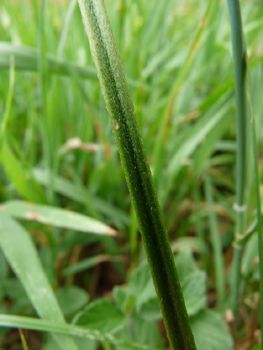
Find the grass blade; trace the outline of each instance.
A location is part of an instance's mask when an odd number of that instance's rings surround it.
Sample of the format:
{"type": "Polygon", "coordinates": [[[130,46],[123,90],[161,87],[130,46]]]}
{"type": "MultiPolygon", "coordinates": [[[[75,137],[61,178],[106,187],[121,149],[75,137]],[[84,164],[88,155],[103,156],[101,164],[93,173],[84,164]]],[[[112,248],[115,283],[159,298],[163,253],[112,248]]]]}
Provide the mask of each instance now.
{"type": "Polygon", "coordinates": [[[223,253],[219,234],[217,226],[217,221],[215,212],[213,206],[213,200],[211,188],[211,184],[210,177],[206,174],[205,181],[205,193],[209,208],[209,220],[211,236],[213,251],[215,271],[216,282],[217,298],[217,305],[220,309],[224,300],[224,266],[222,253],[223,253]]]}
{"type": "MultiPolygon", "coordinates": [[[[0,246],[4,254],[16,275],[22,284],[33,305],[40,317],[55,322],[65,324],[64,317],[57,301],[41,265],[38,257],[36,249],[27,231],[23,229],[20,225],[4,213],[0,212],[0,219],[1,223],[0,230],[0,246]]],[[[61,349],[76,350],[76,347],[73,341],[70,337],[56,336],[56,339],[61,349]]]]}
{"type": "MultiPolygon", "coordinates": [[[[122,231],[128,226],[130,221],[129,217],[126,213],[115,206],[108,203],[102,199],[88,192],[86,193],[73,183],[66,179],[60,176],[56,175],[54,177],[54,190],[58,193],[71,199],[72,200],[85,205],[86,203],[86,198],[88,195],[89,200],[97,211],[111,218],[111,222],[122,231]]],[[[44,186],[48,186],[48,170],[38,168],[34,168],[33,173],[35,178],[38,183],[44,186]]]]}
{"type": "Polygon", "coordinates": [[[0,159],[3,166],[9,178],[19,194],[23,196],[27,200],[39,203],[46,203],[46,197],[43,190],[39,184],[35,181],[30,172],[26,171],[20,161],[15,154],[8,144],[6,140],[5,140],[1,148],[0,153],[0,159]]]}
{"type": "Polygon", "coordinates": [[[106,225],[94,219],[84,215],[64,209],[53,207],[52,206],[38,205],[18,200],[14,200],[0,204],[0,212],[3,212],[17,219],[37,221],[41,223],[63,228],[77,230],[77,231],[93,233],[103,235],[116,235],[117,231],[106,225]]]}
{"type": "Polygon", "coordinates": [[[84,337],[92,340],[96,340],[102,342],[107,341],[111,344],[118,346],[123,346],[126,348],[136,350],[158,350],[158,349],[141,344],[136,343],[127,341],[116,337],[111,334],[104,334],[97,330],[93,330],[78,326],[66,324],[60,322],[56,322],[48,320],[43,320],[35,318],[19,316],[0,315],[0,325],[6,327],[19,328],[35,330],[44,331],[54,333],[62,334],[65,336],[71,336],[84,337]]]}
{"type": "MultiPolygon", "coordinates": [[[[0,42],[0,68],[5,69],[9,69],[10,65],[10,59],[13,55],[15,59],[15,69],[25,71],[38,71],[38,60],[39,50],[35,48],[31,47],[23,46],[16,45],[8,42],[0,42]]],[[[97,79],[96,71],[93,67],[77,65],[70,62],[58,59],[50,54],[46,54],[45,58],[47,62],[47,70],[51,73],[53,73],[67,76],[71,76],[73,70],[78,76],[84,79],[97,79]]],[[[127,78],[127,81],[130,86],[136,88],[140,86],[140,83],[131,78],[127,78]]]]}

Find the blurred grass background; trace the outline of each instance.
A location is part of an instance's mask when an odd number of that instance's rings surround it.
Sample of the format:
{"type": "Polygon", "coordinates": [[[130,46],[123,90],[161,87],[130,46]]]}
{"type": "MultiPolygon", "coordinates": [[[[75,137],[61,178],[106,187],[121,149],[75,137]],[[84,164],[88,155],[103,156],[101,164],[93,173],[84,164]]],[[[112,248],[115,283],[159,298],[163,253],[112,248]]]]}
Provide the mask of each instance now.
{"type": "MultiPolygon", "coordinates": [[[[0,192],[1,202],[17,199],[69,209],[95,218],[121,232],[119,238],[79,235],[75,230],[64,230],[31,222],[25,223],[26,228],[30,231],[39,249],[39,254],[53,288],[74,284],[89,291],[91,299],[109,293],[114,285],[124,283],[126,274],[137,265],[143,255],[139,233],[112,132],[109,117],[104,104],[77,2],[72,1],[2,0],[0,6],[0,87],[1,143],[0,192]],[[68,274],[73,265],[86,258],[92,258],[78,269],[68,274]]],[[[223,311],[228,308],[228,275],[232,259],[235,218],[236,148],[236,130],[233,67],[229,19],[226,1],[180,1],[107,0],[106,5],[141,129],[144,143],[156,185],[170,239],[175,251],[186,245],[191,247],[197,262],[207,271],[208,303],[210,307],[220,306],[223,311]]],[[[262,150],[263,32],[263,5],[260,0],[242,1],[242,14],[249,61],[251,66],[251,103],[255,116],[258,139],[260,182],[263,175],[261,158],[262,150]]],[[[252,235],[245,247],[242,263],[241,298],[240,310],[241,336],[246,327],[251,332],[257,329],[257,323],[251,329],[248,325],[255,316],[259,286],[256,235],[252,235]]],[[[249,153],[246,180],[246,230],[256,221],[253,166],[248,140],[249,153]]],[[[23,312],[23,304],[14,308],[13,312],[23,312]]]]}

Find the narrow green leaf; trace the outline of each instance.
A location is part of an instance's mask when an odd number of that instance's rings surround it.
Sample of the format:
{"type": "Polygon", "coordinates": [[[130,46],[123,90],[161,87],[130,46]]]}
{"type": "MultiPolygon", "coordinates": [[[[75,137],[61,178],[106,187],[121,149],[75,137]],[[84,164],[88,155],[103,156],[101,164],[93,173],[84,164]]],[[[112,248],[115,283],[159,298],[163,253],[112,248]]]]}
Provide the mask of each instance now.
{"type": "MultiPolygon", "coordinates": [[[[38,71],[38,60],[39,50],[35,48],[31,47],[23,46],[19,46],[9,42],[0,42],[0,68],[4,69],[8,69],[10,66],[10,58],[13,56],[15,60],[15,69],[19,70],[28,71],[38,71]]],[[[85,79],[96,79],[97,77],[96,71],[93,67],[87,66],[82,66],[74,64],[70,62],[59,60],[55,57],[50,54],[46,54],[47,64],[47,69],[49,72],[63,75],[70,76],[72,71],[74,71],[81,77],[85,79]]],[[[134,87],[138,87],[140,83],[128,77],[128,82],[130,86],[134,87]]]]}
{"type": "Polygon", "coordinates": [[[189,131],[185,139],[181,143],[178,150],[174,154],[168,166],[167,171],[164,188],[163,198],[165,198],[171,187],[176,176],[184,164],[185,159],[189,157],[196,149],[206,135],[209,134],[212,129],[216,127],[221,120],[227,113],[232,103],[232,100],[227,100],[228,96],[224,94],[223,101],[218,101],[218,103],[205,114],[189,131]],[[217,109],[219,105],[221,108],[217,109]]]}
{"type": "MultiPolygon", "coordinates": [[[[7,215],[1,212],[0,213],[0,220],[1,224],[0,229],[0,245],[3,252],[16,275],[20,281],[38,314],[44,319],[49,320],[63,324],[65,321],[61,310],[45,274],[39,260],[36,249],[27,231],[7,215]]],[[[56,339],[60,347],[69,350],[76,350],[76,347],[71,337],[59,336],[56,339]]]]}
{"type": "MultiPolygon", "coordinates": [[[[56,192],[84,205],[86,202],[85,196],[88,196],[94,207],[97,211],[101,213],[110,217],[112,222],[118,227],[122,229],[128,225],[130,221],[129,217],[126,213],[115,206],[108,203],[100,198],[89,193],[83,193],[75,184],[64,178],[58,175],[53,174],[54,180],[54,189],[56,192]]],[[[35,178],[38,183],[44,186],[48,186],[48,179],[50,175],[48,170],[38,168],[34,168],[33,173],[35,178]]]]}
{"type": "Polygon", "coordinates": [[[2,146],[0,152],[0,159],[8,176],[18,192],[21,195],[27,200],[39,203],[46,203],[46,198],[43,190],[35,180],[30,172],[26,172],[23,166],[12,150],[9,146],[7,142],[5,141],[2,146]]]}
{"type": "Polygon", "coordinates": [[[51,321],[28,317],[4,315],[0,315],[0,326],[7,327],[18,328],[36,330],[49,332],[53,333],[57,333],[69,336],[74,336],[83,337],[94,340],[97,340],[101,342],[107,341],[111,344],[117,346],[122,345],[129,349],[140,350],[159,350],[155,348],[145,345],[127,341],[116,337],[111,334],[107,334],[102,333],[97,330],[93,330],[78,326],[65,324],[58,322],[51,321]]]}
{"type": "Polygon", "coordinates": [[[52,225],[58,227],[69,229],[77,230],[82,232],[86,232],[98,234],[109,235],[116,235],[117,231],[102,223],[98,221],[87,216],[64,209],[49,206],[39,205],[34,204],[18,200],[13,200],[1,204],[0,211],[10,215],[13,217],[20,219],[36,221],[46,224],[52,225]]]}

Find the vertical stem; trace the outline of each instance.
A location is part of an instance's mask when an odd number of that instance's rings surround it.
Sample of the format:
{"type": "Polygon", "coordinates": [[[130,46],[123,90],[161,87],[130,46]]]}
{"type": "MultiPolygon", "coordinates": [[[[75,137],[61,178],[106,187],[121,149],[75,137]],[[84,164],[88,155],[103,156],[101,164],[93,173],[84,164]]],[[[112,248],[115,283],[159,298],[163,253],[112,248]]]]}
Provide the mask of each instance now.
{"type": "Polygon", "coordinates": [[[234,247],[234,255],[232,267],[231,286],[231,308],[235,315],[237,313],[239,296],[240,274],[242,255],[242,246],[240,238],[244,231],[244,212],[246,208],[244,205],[244,192],[245,184],[246,162],[246,116],[247,112],[246,89],[246,48],[243,34],[241,14],[239,0],[228,0],[228,5],[230,17],[233,55],[234,64],[235,84],[236,107],[237,127],[237,146],[236,189],[236,202],[235,206],[236,214],[236,227],[234,247]]]}
{"type": "Polygon", "coordinates": [[[79,0],[83,20],[89,39],[92,54],[96,67],[102,91],[111,120],[126,179],[136,213],[155,287],[171,347],[175,350],[195,350],[196,348],[189,321],[172,253],[159,204],[154,187],[151,172],[147,161],[138,123],[124,74],[119,55],[113,36],[103,0],[79,0]]]}
{"type": "Polygon", "coordinates": [[[215,212],[213,208],[213,198],[211,190],[211,183],[210,178],[207,174],[205,177],[205,193],[209,208],[209,216],[210,230],[212,242],[213,252],[215,271],[216,282],[217,300],[217,304],[219,308],[221,307],[224,299],[224,266],[222,254],[222,250],[220,237],[218,232],[216,216],[215,212]]]}
{"type": "Polygon", "coordinates": [[[253,147],[254,169],[255,184],[256,200],[257,213],[258,227],[258,250],[259,260],[260,282],[260,307],[261,341],[261,350],[263,350],[263,248],[262,225],[261,203],[260,194],[260,187],[259,176],[257,156],[258,152],[257,151],[257,141],[256,134],[255,121],[253,115],[251,117],[252,145],[253,147]]]}

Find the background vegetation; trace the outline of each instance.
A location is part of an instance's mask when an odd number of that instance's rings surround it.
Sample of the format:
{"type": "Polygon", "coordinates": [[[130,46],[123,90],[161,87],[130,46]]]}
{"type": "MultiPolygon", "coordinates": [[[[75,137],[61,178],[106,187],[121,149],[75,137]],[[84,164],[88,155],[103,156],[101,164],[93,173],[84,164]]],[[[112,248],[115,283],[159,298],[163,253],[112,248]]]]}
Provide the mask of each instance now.
{"type": "MultiPolygon", "coordinates": [[[[110,124],[91,56],[77,1],[3,1],[0,5],[0,107],[2,119],[0,133],[0,182],[1,209],[0,246],[1,306],[0,325],[45,331],[45,334],[29,330],[24,345],[16,330],[1,328],[0,348],[5,349],[46,349],[87,349],[167,348],[167,341],[150,275],[110,124]]],[[[236,315],[231,312],[231,269],[235,228],[236,179],[239,175],[236,170],[236,130],[233,65],[229,18],[226,1],[170,1],[113,0],[105,2],[135,107],[143,138],[176,261],[190,319],[198,349],[256,349],[259,342],[259,276],[254,185],[253,161],[248,128],[247,133],[248,158],[245,194],[246,206],[238,308],[236,315]]],[[[243,21],[250,67],[250,95],[258,138],[260,181],[262,177],[261,151],[263,56],[263,6],[261,1],[242,1],[243,21]]]]}

